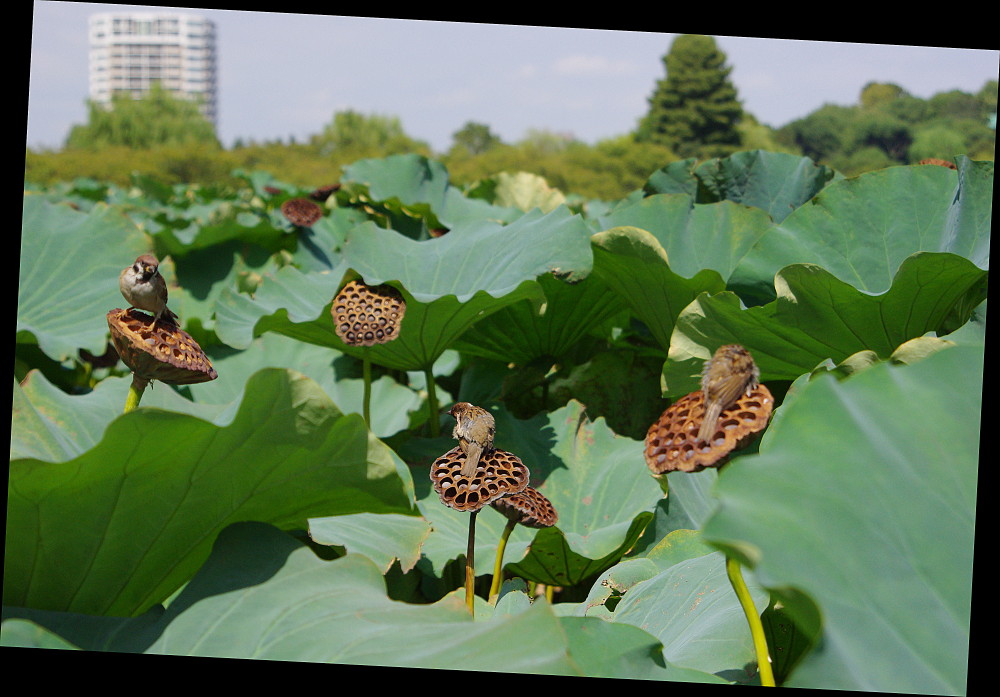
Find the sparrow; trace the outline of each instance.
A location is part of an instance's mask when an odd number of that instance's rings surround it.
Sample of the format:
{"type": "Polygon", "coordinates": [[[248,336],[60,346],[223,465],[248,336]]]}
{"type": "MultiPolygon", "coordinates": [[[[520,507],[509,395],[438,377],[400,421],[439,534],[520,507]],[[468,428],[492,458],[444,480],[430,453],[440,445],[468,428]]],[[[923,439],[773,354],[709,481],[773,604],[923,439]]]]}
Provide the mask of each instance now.
{"type": "Polygon", "coordinates": [[[137,258],[132,265],[122,270],[119,279],[120,291],[131,307],[148,311],[154,313],[153,328],[162,316],[174,324],[177,315],[167,308],[168,293],[166,284],[158,269],[159,262],[154,255],[144,254],[137,258]]]}
{"type": "Polygon", "coordinates": [[[482,454],[493,450],[493,442],[495,431],[495,421],[491,413],[485,409],[466,402],[458,402],[448,411],[456,420],[456,424],[453,430],[453,437],[458,439],[461,448],[467,457],[461,469],[461,474],[469,478],[473,477],[477,469],[479,460],[482,454]]]}
{"type": "Polygon", "coordinates": [[[760,373],[749,352],[740,345],[733,344],[720,347],[709,361],[705,363],[701,384],[704,395],[705,413],[697,438],[708,443],[713,435],[721,412],[737,401],[742,394],[748,394],[758,386],[760,373]]]}

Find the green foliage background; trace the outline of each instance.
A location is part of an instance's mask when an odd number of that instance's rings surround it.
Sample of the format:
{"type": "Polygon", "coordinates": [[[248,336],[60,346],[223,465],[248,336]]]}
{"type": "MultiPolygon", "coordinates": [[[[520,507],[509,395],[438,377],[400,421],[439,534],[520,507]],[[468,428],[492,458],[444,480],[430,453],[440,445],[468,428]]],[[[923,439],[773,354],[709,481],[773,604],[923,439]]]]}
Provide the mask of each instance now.
{"type": "Polygon", "coordinates": [[[796,155],[757,150],[719,159],[666,161],[631,194],[610,202],[564,194],[533,173],[509,172],[463,187],[440,161],[411,153],[351,162],[311,228],[297,228],[280,215],[281,202],[313,191],[256,169],[232,172],[236,186],[169,184],[137,173],[126,187],[89,179],[24,189],[1,641],[4,645],[722,683],[758,682],[750,634],[725,572],[726,554],[739,560],[768,633],[776,677],[785,686],[963,694],[967,673],[994,165],[957,157],[956,170],[934,165],[895,166],[852,178],[796,155]],[[474,620],[460,597],[469,517],[442,505],[426,476],[431,459],[453,447],[446,407],[459,398],[489,407],[497,420],[497,446],[518,454],[560,515],[555,528],[514,528],[503,556],[507,580],[497,600],[484,599],[505,518],[488,507],[477,516],[477,595],[474,620]],[[718,345],[736,341],[751,350],[779,404],[763,439],[720,470],[652,478],[642,456],[644,432],[670,402],[697,388],[701,365],[718,345]],[[97,359],[107,347],[106,311],[122,304],[115,282],[118,270],[144,249],[159,254],[174,308],[220,374],[212,383],[146,390],[140,408],[122,415],[128,371],[97,359]],[[373,349],[372,424],[363,421],[361,353],[339,342],[329,317],[332,296],[349,277],[396,286],[409,304],[397,341],[373,349]],[[528,583],[555,586],[551,602],[531,596],[528,583]],[[68,248],[79,273],[60,273],[68,248]],[[73,298],[71,311],[51,299],[73,298]]]}
{"type": "Polygon", "coordinates": [[[767,634],[774,674],[784,686],[940,694],[966,693],[992,203],[996,81],[974,95],[953,91],[922,100],[887,82],[866,85],[854,106],[829,105],[777,130],[741,110],[724,59],[709,37],[683,36],[636,132],[592,144],[541,130],[506,144],[484,124],[469,121],[437,155],[390,115],[341,112],[306,142],[219,144],[194,106],[162,94],[92,111],[59,152],[25,152],[1,645],[734,684],[760,683],[750,633],[725,571],[726,556],[739,560],[767,634]],[[765,436],[720,470],[652,477],[642,457],[645,432],[671,402],[698,388],[701,366],[718,346],[733,341],[749,348],[778,404],[765,436]],[[518,454],[560,515],[556,526],[539,530],[517,526],[507,540],[500,597],[485,599],[505,518],[489,507],[477,515],[475,618],[461,600],[469,516],[441,505],[426,474],[431,460],[454,446],[447,406],[461,398],[493,410],[497,446],[518,454]],[[146,390],[140,409],[121,414],[130,377],[109,345],[104,313],[122,303],[115,281],[119,270],[145,250],[160,256],[172,306],[220,373],[212,383],[146,390]],[[408,304],[398,340],[365,352],[341,344],[329,319],[332,297],[348,278],[396,286],[408,304]],[[321,198],[322,218],[309,228],[294,227],[279,211],[284,200],[321,198]],[[371,423],[362,419],[364,356],[371,360],[371,423]],[[152,112],[172,117],[136,139],[152,112]],[[949,160],[955,168],[915,164],[926,157],[949,160]],[[714,94],[698,105],[691,95],[707,84],[714,94]],[[659,129],[664,113],[684,130],[659,129]]]}

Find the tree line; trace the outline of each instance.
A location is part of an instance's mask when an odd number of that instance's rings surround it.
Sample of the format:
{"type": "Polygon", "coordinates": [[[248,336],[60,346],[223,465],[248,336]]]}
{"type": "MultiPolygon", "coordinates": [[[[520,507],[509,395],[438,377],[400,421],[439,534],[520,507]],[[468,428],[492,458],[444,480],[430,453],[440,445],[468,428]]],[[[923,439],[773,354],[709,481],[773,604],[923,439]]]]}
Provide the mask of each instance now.
{"type": "Polygon", "coordinates": [[[724,54],[711,36],[679,35],[663,58],[666,76],[654,86],[647,111],[633,132],[587,145],[569,135],[540,130],[529,132],[518,142],[504,143],[486,124],[470,121],[454,133],[448,151],[435,154],[427,143],[407,134],[398,117],[350,110],[334,113],[330,122],[304,143],[277,140],[263,143],[239,140],[225,149],[196,103],[176,97],[156,86],[144,98],[114,97],[110,109],[88,101],[88,123],[72,127],[62,150],[37,152],[26,148],[25,182],[42,185],[83,176],[126,185],[133,171],[154,176],[168,183],[189,182],[220,185],[233,183],[232,170],[261,168],[288,182],[306,187],[332,183],[343,165],[362,159],[416,151],[444,162],[454,183],[464,184],[505,171],[528,171],[541,175],[555,188],[588,198],[618,199],[641,186],[652,172],[677,159],[723,157],[739,150],[763,149],[805,155],[848,176],[892,165],[914,163],[930,158],[949,160],[962,153],[973,159],[994,159],[997,80],[989,81],[975,94],[952,90],[921,100],[893,83],[867,83],[855,105],[826,104],[810,114],[776,129],[760,123],[743,109],[724,54]]]}

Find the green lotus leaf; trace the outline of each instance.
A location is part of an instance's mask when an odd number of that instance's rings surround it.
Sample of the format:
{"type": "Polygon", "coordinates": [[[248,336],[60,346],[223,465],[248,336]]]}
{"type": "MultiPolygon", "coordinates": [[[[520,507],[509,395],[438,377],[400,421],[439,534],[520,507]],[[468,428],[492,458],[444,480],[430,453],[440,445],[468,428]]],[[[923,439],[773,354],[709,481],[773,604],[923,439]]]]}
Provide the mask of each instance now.
{"type": "Polygon", "coordinates": [[[774,297],[773,277],[781,268],[798,262],[820,265],[841,280],[871,294],[887,291],[903,262],[916,252],[949,252],[966,257],[980,268],[988,269],[993,189],[993,162],[973,162],[960,157],[958,172],[939,166],[890,167],[831,183],[806,205],[800,207],[764,234],[739,262],[729,280],[730,286],[749,302],[766,302],[774,297]]]}
{"type": "Polygon", "coordinates": [[[78,212],[66,205],[54,204],[34,195],[24,195],[23,202],[16,325],[16,342],[21,343],[36,343],[46,355],[57,361],[64,361],[76,355],[80,347],[96,355],[103,354],[107,341],[106,312],[125,303],[118,289],[118,274],[141,254],[149,251],[148,242],[138,227],[118,210],[98,202],[89,213],[78,212]]]}
{"type": "Polygon", "coordinates": [[[331,346],[336,339],[328,309],[339,287],[347,266],[341,265],[331,270],[304,272],[293,266],[286,266],[264,276],[253,297],[238,292],[232,287],[222,290],[215,307],[216,331],[220,339],[231,347],[246,349],[255,337],[272,330],[312,344],[331,346]]]}
{"type": "Polygon", "coordinates": [[[388,281],[399,281],[418,301],[427,302],[452,294],[462,303],[481,290],[496,298],[509,294],[524,281],[552,271],[574,281],[589,275],[592,265],[589,229],[581,218],[561,207],[547,214],[534,210],[505,226],[485,220],[476,225],[456,227],[443,237],[417,242],[394,231],[381,228],[370,222],[357,226],[348,233],[342,250],[346,263],[372,286],[388,281]]]}
{"type": "MultiPolygon", "coordinates": [[[[664,659],[674,664],[718,675],[737,682],[749,682],[752,676],[744,668],[755,663],[753,644],[745,616],[727,575],[724,555],[716,552],[696,556],[679,562],[626,590],[611,616],[612,621],[641,627],[662,642],[664,659]]],[[[768,595],[748,573],[743,574],[756,607],[761,611],[768,606],[768,595]]]]}
{"type": "MultiPolygon", "coordinates": [[[[971,601],[984,362],[984,347],[954,346],[907,367],[882,363],[842,381],[826,376],[796,384],[763,437],[759,453],[734,459],[721,474],[715,491],[720,507],[703,528],[704,537],[753,565],[758,582],[771,589],[787,589],[808,596],[820,613],[822,634],[815,650],[794,671],[787,686],[928,694],[966,694],[970,640],[971,601]]],[[[789,602],[786,610],[804,626],[813,621],[803,604],[789,602]]]]}
{"type": "Polygon", "coordinates": [[[499,172],[495,178],[496,182],[493,203],[506,208],[514,208],[526,212],[536,208],[546,213],[551,211],[566,202],[566,197],[562,192],[549,186],[546,180],[539,175],[527,172],[499,172]]]}
{"type": "Polygon", "coordinates": [[[774,225],[765,211],[728,201],[709,204],[696,204],[687,194],[662,194],[646,197],[632,203],[619,206],[599,219],[604,228],[625,227],[641,228],[652,234],[664,251],[673,272],[686,278],[694,277],[706,270],[716,270],[725,280],[729,278],[741,260],[774,225]]]}
{"type": "Polygon", "coordinates": [[[527,300],[507,306],[472,327],[454,344],[454,348],[464,353],[524,366],[544,356],[554,360],[563,355],[587,335],[593,333],[627,308],[623,298],[612,291],[601,278],[594,274],[574,284],[567,283],[547,273],[537,279],[546,300],[540,309],[527,300]]]}
{"type": "Polygon", "coordinates": [[[309,521],[309,537],[318,544],[343,546],[349,553],[363,554],[377,564],[384,574],[395,560],[399,560],[401,570],[405,573],[414,567],[420,556],[422,544],[432,530],[429,523],[422,518],[408,515],[394,514],[359,513],[347,515],[316,518],[309,521]]]}
{"type": "Polygon", "coordinates": [[[169,205],[151,209],[138,209],[129,213],[138,220],[154,239],[161,256],[171,255],[179,258],[192,251],[207,249],[228,242],[236,241],[257,246],[272,252],[292,246],[295,239],[290,225],[279,213],[274,217],[241,201],[222,199],[214,199],[185,206],[169,205]]]}
{"type": "Polygon", "coordinates": [[[284,528],[306,528],[306,518],[359,512],[412,513],[412,484],[408,472],[392,451],[371,435],[359,415],[343,415],[314,382],[292,371],[269,369],[256,374],[247,384],[242,403],[228,425],[220,426],[189,415],[142,406],[108,424],[99,443],[79,456],[58,463],[28,458],[11,460],[9,472],[4,584],[5,604],[106,615],[133,616],[162,601],[188,580],[207,556],[215,535],[233,520],[263,520],[284,528]]]}
{"type": "Polygon", "coordinates": [[[831,181],[844,178],[839,173],[808,158],[789,154],[755,150],[735,153],[725,158],[715,158],[699,164],[693,158],[672,163],[651,175],[644,188],[646,195],[662,193],[688,193],[700,204],[728,200],[761,209],[767,212],[774,221],[779,222],[825,187],[831,181]]]}
{"type": "Polygon", "coordinates": [[[680,314],[671,343],[670,357],[663,367],[668,394],[680,396],[699,388],[702,364],[720,344],[739,343],[750,349],[765,379],[792,380],[829,358],[835,364],[862,350],[870,350],[885,360],[904,342],[931,332],[946,333],[968,320],[974,307],[985,299],[988,274],[963,257],[945,253],[917,253],[903,261],[888,292],[876,296],[857,290],[816,265],[796,264],[781,270],[774,281],[779,297],[768,305],[743,309],[734,294],[702,295],[680,314]]]}
{"type": "Polygon", "coordinates": [[[253,299],[231,291],[222,295],[217,306],[217,331],[224,342],[241,349],[255,336],[270,330],[304,341],[335,348],[358,358],[367,352],[363,347],[348,347],[337,337],[328,311],[348,265],[371,286],[388,282],[401,292],[408,306],[396,340],[366,349],[371,360],[382,366],[404,370],[425,370],[470,326],[508,305],[529,298],[537,307],[542,301],[542,290],[534,279],[552,269],[575,277],[588,275],[592,261],[586,225],[563,208],[546,215],[528,214],[506,227],[492,224],[453,230],[443,238],[417,242],[395,232],[364,223],[348,233],[342,251],[345,262],[334,271],[304,274],[289,266],[264,280],[253,299]]]}
{"type": "MultiPolygon", "coordinates": [[[[105,378],[88,394],[70,395],[55,386],[39,370],[31,370],[21,384],[14,383],[12,404],[10,461],[31,458],[48,462],[63,462],[79,456],[96,445],[102,439],[106,427],[121,414],[131,378],[113,377],[105,378]]],[[[153,406],[194,416],[222,425],[232,418],[224,414],[228,406],[195,404],[165,385],[145,392],[142,402],[144,406],[153,406]]]]}
{"type": "Polygon", "coordinates": [[[691,278],[684,278],[674,270],[662,243],[650,232],[636,227],[620,227],[597,233],[592,238],[594,261],[594,274],[625,300],[635,316],[642,320],[664,351],[668,349],[677,316],[702,292],[719,293],[726,286],[718,271],[707,269],[696,272],[691,278]]]}
{"type": "Polygon", "coordinates": [[[365,203],[374,203],[388,212],[394,226],[413,228],[415,219],[417,229],[406,236],[426,239],[428,227],[452,229],[456,227],[488,219],[500,222],[511,222],[523,213],[514,207],[492,204],[481,199],[468,197],[460,190],[450,184],[447,170],[440,162],[415,154],[403,154],[380,158],[361,160],[344,167],[341,180],[351,196],[365,203]]]}
{"type": "Polygon", "coordinates": [[[54,649],[79,649],[75,646],[57,634],[29,620],[15,618],[4,621],[0,630],[0,646],[8,647],[54,649]]]}
{"type": "Polygon", "coordinates": [[[657,640],[637,628],[578,617],[558,618],[549,604],[541,602],[478,621],[493,608],[480,601],[475,622],[464,605],[452,596],[432,605],[407,605],[387,598],[384,580],[372,560],[353,553],[328,563],[295,539],[269,525],[249,522],[234,524],[221,532],[210,557],[195,577],[168,606],[131,619],[12,609],[4,623],[3,640],[6,645],[39,645],[67,648],[75,644],[88,650],[403,667],[453,669],[523,674],[548,674],[718,683],[716,676],[663,663],[657,640]]]}

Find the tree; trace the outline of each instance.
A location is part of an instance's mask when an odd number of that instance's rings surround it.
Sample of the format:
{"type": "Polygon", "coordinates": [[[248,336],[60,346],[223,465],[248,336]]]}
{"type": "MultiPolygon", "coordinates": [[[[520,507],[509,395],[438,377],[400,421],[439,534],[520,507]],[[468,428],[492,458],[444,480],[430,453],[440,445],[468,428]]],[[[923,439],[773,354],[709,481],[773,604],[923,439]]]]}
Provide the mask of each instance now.
{"type": "Polygon", "coordinates": [[[905,163],[909,149],[913,139],[909,126],[900,120],[888,114],[876,111],[872,112],[863,112],[856,120],[854,124],[854,146],[851,150],[861,150],[868,147],[876,147],[883,151],[886,155],[897,163],[905,163]]]}
{"type": "Polygon", "coordinates": [[[923,159],[935,158],[952,161],[957,154],[967,154],[967,147],[962,134],[943,125],[932,125],[916,132],[908,153],[910,163],[917,162],[923,159]]]}
{"type": "Polygon", "coordinates": [[[426,143],[412,139],[404,131],[398,117],[374,114],[366,115],[350,110],[335,113],[331,122],[326,125],[321,133],[312,137],[311,144],[319,148],[321,155],[335,155],[341,158],[356,158],[383,156],[418,151],[428,151],[429,147],[426,143]]]}
{"type": "Polygon", "coordinates": [[[650,109],[640,123],[636,136],[637,141],[665,145],[682,157],[697,156],[723,156],[737,150],[741,142],[738,128],[743,112],[736,90],[729,78],[732,68],[725,65],[726,56],[717,46],[713,37],[698,35],[681,35],[675,39],[663,61],[666,67],[666,78],[659,81],[653,95],[649,98],[650,109]]]}
{"type": "Polygon", "coordinates": [[[489,125],[468,121],[462,128],[452,134],[453,143],[450,154],[457,155],[463,153],[467,155],[478,155],[502,144],[501,139],[491,131],[489,125]]]}
{"type": "Polygon", "coordinates": [[[158,83],[153,83],[149,92],[141,98],[136,99],[127,94],[114,94],[110,107],[88,100],[89,116],[87,125],[74,125],[66,140],[66,148],[101,148],[111,146],[123,146],[139,149],[146,149],[159,146],[175,146],[196,144],[220,146],[213,126],[200,111],[197,103],[187,99],[175,97],[158,83]]]}
{"type": "Polygon", "coordinates": [[[877,108],[888,104],[909,94],[901,87],[892,83],[886,83],[870,82],[862,88],[860,99],[860,103],[863,108],[877,108]]]}
{"type": "Polygon", "coordinates": [[[803,154],[817,162],[827,161],[848,146],[856,109],[833,104],[826,104],[805,117],[796,120],[779,129],[777,136],[779,142],[799,148],[803,154]]]}

